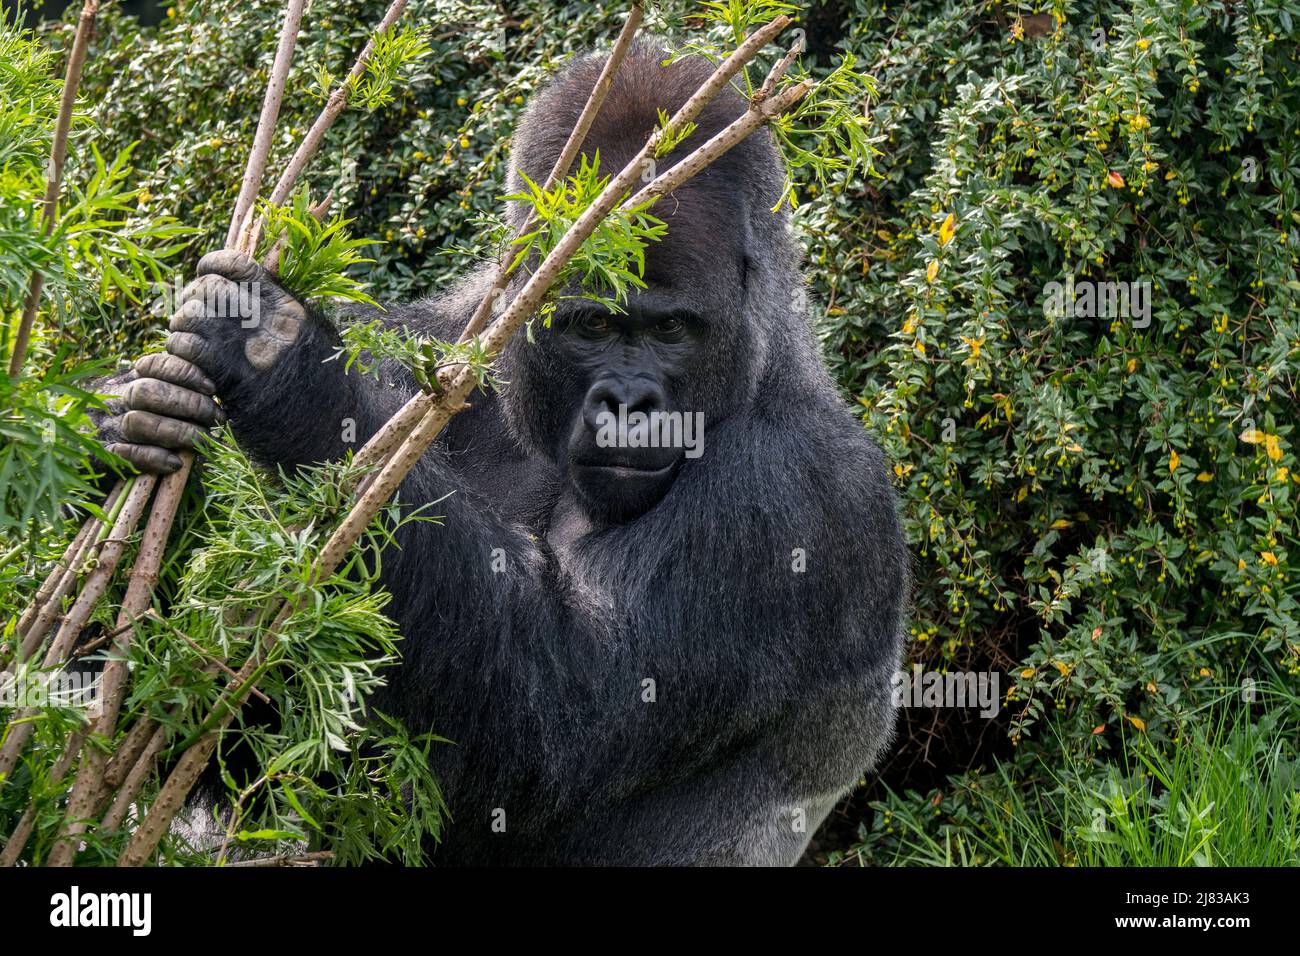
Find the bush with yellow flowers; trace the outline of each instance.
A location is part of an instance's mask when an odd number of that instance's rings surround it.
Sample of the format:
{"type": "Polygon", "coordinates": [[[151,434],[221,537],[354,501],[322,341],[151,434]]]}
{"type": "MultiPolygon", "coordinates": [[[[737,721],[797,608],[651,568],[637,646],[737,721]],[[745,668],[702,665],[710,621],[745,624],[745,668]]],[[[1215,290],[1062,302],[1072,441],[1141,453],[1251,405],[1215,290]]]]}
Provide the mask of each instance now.
{"type": "MultiPolygon", "coordinates": [[[[1011,789],[1049,794],[1136,763],[1136,747],[1183,745],[1217,704],[1245,706],[1244,720],[1281,706],[1295,729],[1300,672],[1300,537],[1297,533],[1297,375],[1300,370],[1300,28],[1300,3],[1051,3],[1039,6],[971,3],[863,3],[846,4],[846,47],[877,67],[881,181],[852,183],[807,205],[801,221],[826,307],[823,336],[841,379],[892,459],[918,566],[912,657],[934,670],[999,672],[1003,699],[995,730],[972,712],[907,711],[908,739],[887,778],[930,793],[890,798],[895,809],[926,806],[953,787],[953,771],[998,769],[1011,789]]],[[[894,846],[876,816],[872,860],[894,846]]]]}

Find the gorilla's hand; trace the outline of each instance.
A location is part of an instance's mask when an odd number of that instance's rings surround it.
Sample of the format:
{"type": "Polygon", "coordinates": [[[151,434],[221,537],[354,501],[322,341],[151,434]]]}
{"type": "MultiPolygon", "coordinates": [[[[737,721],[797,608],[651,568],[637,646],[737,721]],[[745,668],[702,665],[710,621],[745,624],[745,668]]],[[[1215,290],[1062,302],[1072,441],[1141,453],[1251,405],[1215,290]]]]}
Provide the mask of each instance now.
{"type": "Polygon", "coordinates": [[[360,415],[351,403],[354,384],[348,380],[343,362],[331,361],[343,346],[339,333],[323,315],[311,310],[280,285],[270,273],[249,256],[228,250],[206,254],[197,265],[198,277],[182,291],[179,305],[171,320],[167,349],[172,356],[192,364],[211,381],[240,446],[262,464],[293,465],[332,458],[338,453],[342,422],[360,415]]]}
{"type": "Polygon", "coordinates": [[[109,451],[127,460],[141,472],[170,473],[179,468],[182,462],[174,450],[196,447],[205,429],[222,421],[225,416],[212,398],[215,389],[211,380],[195,365],[175,355],[164,353],[154,353],[142,357],[126,375],[103,383],[101,390],[111,393],[106,402],[106,412],[92,413],[100,439],[109,451]]]}
{"type": "Polygon", "coordinates": [[[179,307],[171,319],[168,352],[197,366],[210,378],[223,400],[228,401],[241,387],[270,374],[296,350],[292,348],[311,324],[306,308],[276,282],[270,273],[248,256],[230,251],[219,251],[203,256],[198,265],[197,278],[182,291],[179,307]]]}

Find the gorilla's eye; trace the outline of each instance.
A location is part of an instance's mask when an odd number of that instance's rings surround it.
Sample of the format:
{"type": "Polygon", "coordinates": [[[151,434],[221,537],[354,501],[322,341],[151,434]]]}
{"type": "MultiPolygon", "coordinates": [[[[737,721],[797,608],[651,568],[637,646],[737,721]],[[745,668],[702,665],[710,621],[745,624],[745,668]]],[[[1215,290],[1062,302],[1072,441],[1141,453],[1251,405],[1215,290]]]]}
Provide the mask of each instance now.
{"type": "Polygon", "coordinates": [[[573,319],[572,327],[581,334],[594,337],[605,335],[609,333],[611,326],[606,316],[594,311],[582,313],[573,319]]]}
{"type": "Polygon", "coordinates": [[[679,316],[671,316],[661,320],[656,324],[654,332],[656,336],[661,339],[673,341],[681,339],[685,335],[687,328],[686,322],[679,316]]]}

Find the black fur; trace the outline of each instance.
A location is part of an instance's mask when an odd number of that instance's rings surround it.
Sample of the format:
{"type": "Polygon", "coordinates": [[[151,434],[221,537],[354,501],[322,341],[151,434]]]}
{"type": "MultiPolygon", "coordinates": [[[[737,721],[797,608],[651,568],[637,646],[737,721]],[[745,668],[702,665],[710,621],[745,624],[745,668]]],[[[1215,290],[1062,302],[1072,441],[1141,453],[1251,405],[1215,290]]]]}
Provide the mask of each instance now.
{"type": "MultiPolygon", "coordinates": [[[[404,503],[442,499],[443,526],[409,525],[382,570],[404,638],[403,663],[376,705],[421,731],[431,729],[455,742],[435,749],[435,767],[453,815],[435,863],[793,864],[830,807],[872,766],[892,735],[889,679],[898,665],[909,568],[885,461],[828,379],[810,330],[787,215],[770,213],[783,181],[780,156],[763,130],[654,210],[669,224],[669,237],[649,250],[646,293],[630,302],[630,321],[654,304],[699,316],[688,347],[645,351],[628,376],[655,379],[672,408],[705,413],[704,455],[677,461],[666,485],[611,512],[577,491],[569,438],[617,348],[587,350],[579,362],[567,341],[565,312],[531,344],[517,335],[502,358],[504,384],[457,418],[403,484],[404,503]],[[507,569],[493,571],[494,549],[503,549],[507,569]]],[[[266,464],[298,465],[355,450],[412,392],[402,373],[381,385],[327,361],[338,335],[328,323],[309,315],[302,336],[268,372],[251,371],[239,349],[239,323],[195,325],[211,344],[195,361],[214,382],[239,441],[266,464]],[[356,445],[340,439],[345,417],[357,421],[356,445]]],[[[630,157],[656,123],[656,109],[675,110],[709,70],[697,60],[662,68],[663,50],[642,44],[631,52],[585,145],[612,172],[630,157]]],[[[533,104],[514,142],[514,165],[543,180],[604,60],[589,56],[568,67],[533,104]]],[[[486,271],[443,296],[388,309],[385,320],[455,338],[485,290],[486,271]]],[[[740,97],[727,94],[711,107],[671,163],[744,110],[740,97]]]]}

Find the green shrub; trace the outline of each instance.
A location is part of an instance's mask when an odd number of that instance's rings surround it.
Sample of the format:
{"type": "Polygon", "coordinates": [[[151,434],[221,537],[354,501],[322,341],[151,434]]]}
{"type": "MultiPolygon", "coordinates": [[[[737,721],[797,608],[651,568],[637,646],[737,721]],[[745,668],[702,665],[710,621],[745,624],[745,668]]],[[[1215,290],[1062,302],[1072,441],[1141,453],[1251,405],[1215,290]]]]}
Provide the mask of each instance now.
{"type": "MultiPolygon", "coordinates": [[[[849,9],[846,45],[879,71],[882,181],[820,198],[804,219],[827,310],[826,349],[894,462],[918,566],[913,655],[934,668],[1009,671],[1002,723],[1018,751],[1011,772],[1018,787],[1051,789],[1056,768],[1132,747],[1136,738],[1167,742],[1204,718],[1195,710],[1204,698],[1240,693],[1239,679],[1270,668],[1291,688],[1300,674],[1294,432],[1300,335],[1295,266],[1299,250],[1298,3],[1056,3],[1045,35],[1017,35],[1015,10],[973,3],[908,3],[885,10],[864,1],[849,9]],[[1075,282],[1150,282],[1149,317],[1049,315],[1054,286],[1075,282]]],[[[955,765],[980,728],[925,730],[935,736],[941,770],[955,765]]]]}

